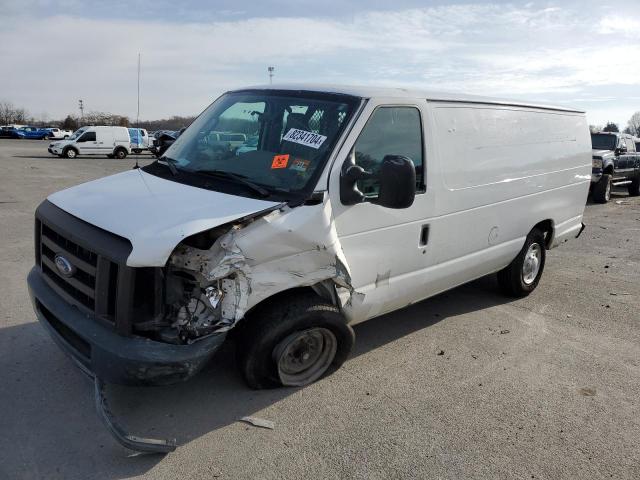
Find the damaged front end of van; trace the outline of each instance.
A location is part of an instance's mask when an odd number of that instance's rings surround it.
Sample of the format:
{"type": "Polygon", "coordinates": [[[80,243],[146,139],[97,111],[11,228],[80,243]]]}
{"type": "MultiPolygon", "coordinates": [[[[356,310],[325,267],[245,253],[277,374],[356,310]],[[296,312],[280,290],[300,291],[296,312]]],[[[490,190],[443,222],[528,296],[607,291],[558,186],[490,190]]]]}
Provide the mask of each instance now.
{"type": "Polygon", "coordinates": [[[326,198],[315,205],[292,207],[280,204],[186,237],[172,251],[162,267],[130,267],[131,245],[123,239],[85,223],[45,200],[36,213],[36,265],[29,275],[28,282],[32,300],[39,319],[57,343],[95,383],[96,406],[100,417],[114,437],[127,448],[142,451],[167,452],[176,448],[173,440],[144,439],[127,433],[111,414],[104,393],[104,382],[131,385],[165,385],[189,379],[202,369],[224,342],[229,331],[236,327],[261,302],[289,289],[307,287],[346,312],[358,295],[351,286],[350,274],[333,224],[330,201],[326,198]],[[64,277],[65,261],[70,265],[73,275],[64,277]]]}

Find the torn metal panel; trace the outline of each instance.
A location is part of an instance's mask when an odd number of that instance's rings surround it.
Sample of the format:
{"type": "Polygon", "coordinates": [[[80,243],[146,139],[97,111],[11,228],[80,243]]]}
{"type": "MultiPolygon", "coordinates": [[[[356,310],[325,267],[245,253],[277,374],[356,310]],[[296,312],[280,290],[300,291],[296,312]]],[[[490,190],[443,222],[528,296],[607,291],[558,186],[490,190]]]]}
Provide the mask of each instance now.
{"type": "MultiPolygon", "coordinates": [[[[314,285],[330,279],[340,290],[338,297],[347,310],[355,293],[351,285],[351,275],[338,238],[333,221],[330,201],[326,199],[323,204],[293,208],[285,207],[271,212],[247,224],[235,225],[225,234],[218,238],[211,249],[205,251],[184,245],[179,246],[170,259],[171,266],[193,272],[203,288],[222,280],[221,315],[223,319],[240,320],[248,309],[265,299],[279,292],[293,288],[314,285]]],[[[358,301],[362,301],[359,294],[358,301]]]]}

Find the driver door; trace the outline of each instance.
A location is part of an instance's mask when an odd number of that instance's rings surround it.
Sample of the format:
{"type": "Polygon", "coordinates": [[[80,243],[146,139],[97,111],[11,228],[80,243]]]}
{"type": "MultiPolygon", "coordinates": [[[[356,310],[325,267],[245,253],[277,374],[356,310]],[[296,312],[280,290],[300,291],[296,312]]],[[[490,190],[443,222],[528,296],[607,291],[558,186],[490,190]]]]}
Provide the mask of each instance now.
{"type": "Polygon", "coordinates": [[[427,187],[425,175],[426,156],[424,124],[426,116],[426,104],[409,99],[404,102],[396,98],[388,101],[369,102],[336,159],[331,172],[329,192],[337,231],[352,276],[352,285],[357,292],[365,294],[361,305],[354,305],[351,314],[355,323],[407,305],[423,297],[426,290],[421,276],[425,268],[430,264],[432,256],[429,247],[429,224],[427,220],[433,211],[432,191],[427,187]],[[354,205],[343,205],[340,200],[340,173],[342,164],[348,156],[353,156],[356,164],[371,172],[376,173],[385,155],[404,155],[412,160],[416,168],[416,195],[413,205],[404,209],[390,209],[375,204],[379,186],[378,179],[358,180],[358,188],[366,197],[365,202],[354,205]]]}
{"type": "Polygon", "coordinates": [[[96,137],[96,131],[86,132],[81,135],[76,142],[77,147],[80,155],[90,155],[99,153],[98,149],[98,145],[96,137]]]}

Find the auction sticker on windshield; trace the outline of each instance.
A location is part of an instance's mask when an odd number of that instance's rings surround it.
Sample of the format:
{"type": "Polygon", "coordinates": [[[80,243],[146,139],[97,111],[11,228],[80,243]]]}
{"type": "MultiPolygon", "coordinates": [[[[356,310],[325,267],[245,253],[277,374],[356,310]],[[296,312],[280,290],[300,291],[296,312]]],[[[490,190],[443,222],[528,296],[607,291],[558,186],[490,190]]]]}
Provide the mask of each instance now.
{"type": "Polygon", "coordinates": [[[300,144],[306,146],[317,149],[322,145],[327,138],[326,136],[302,130],[291,128],[283,138],[284,141],[287,141],[300,144]]]}
{"type": "Polygon", "coordinates": [[[275,155],[273,158],[272,162],[271,169],[279,169],[286,168],[289,160],[289,156],[288,154],[285,154],[281,155],[275,155]]]}

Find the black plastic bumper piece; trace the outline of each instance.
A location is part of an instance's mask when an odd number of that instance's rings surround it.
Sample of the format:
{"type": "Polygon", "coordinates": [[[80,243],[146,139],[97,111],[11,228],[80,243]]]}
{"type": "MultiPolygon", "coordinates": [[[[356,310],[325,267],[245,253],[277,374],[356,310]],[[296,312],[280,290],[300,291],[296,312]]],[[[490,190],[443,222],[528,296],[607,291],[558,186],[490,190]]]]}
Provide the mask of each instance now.
{"type": "Polygon", "coordinates": [[[125,385],[166,385],[183,381],[192,377],[203,367],[224,342],[226,334],[213,335],[189,345],[176,345],[159,342],[137,336],[121,336],[114,329],[66,302],[47,284],[38,268],[34,267],[29,274],[27,280],[31,299],[38,319],[55,341],[76,363],[88,375],[99,378],[107,382],[125,385]]]}
{"type": "Polygon", "coordinates": [[[168,453],[174,451],[177,445],[175,439],[166,440],[162,439],[145,438],[132,435],[125,431],[115,419],[109,408],[104,392],[104,384],[100,378],[94,377],[94,387],[96,410],[101,420],[112,435],[120,444],[129,449],[140,452],[149,453],[168,453]]]}

